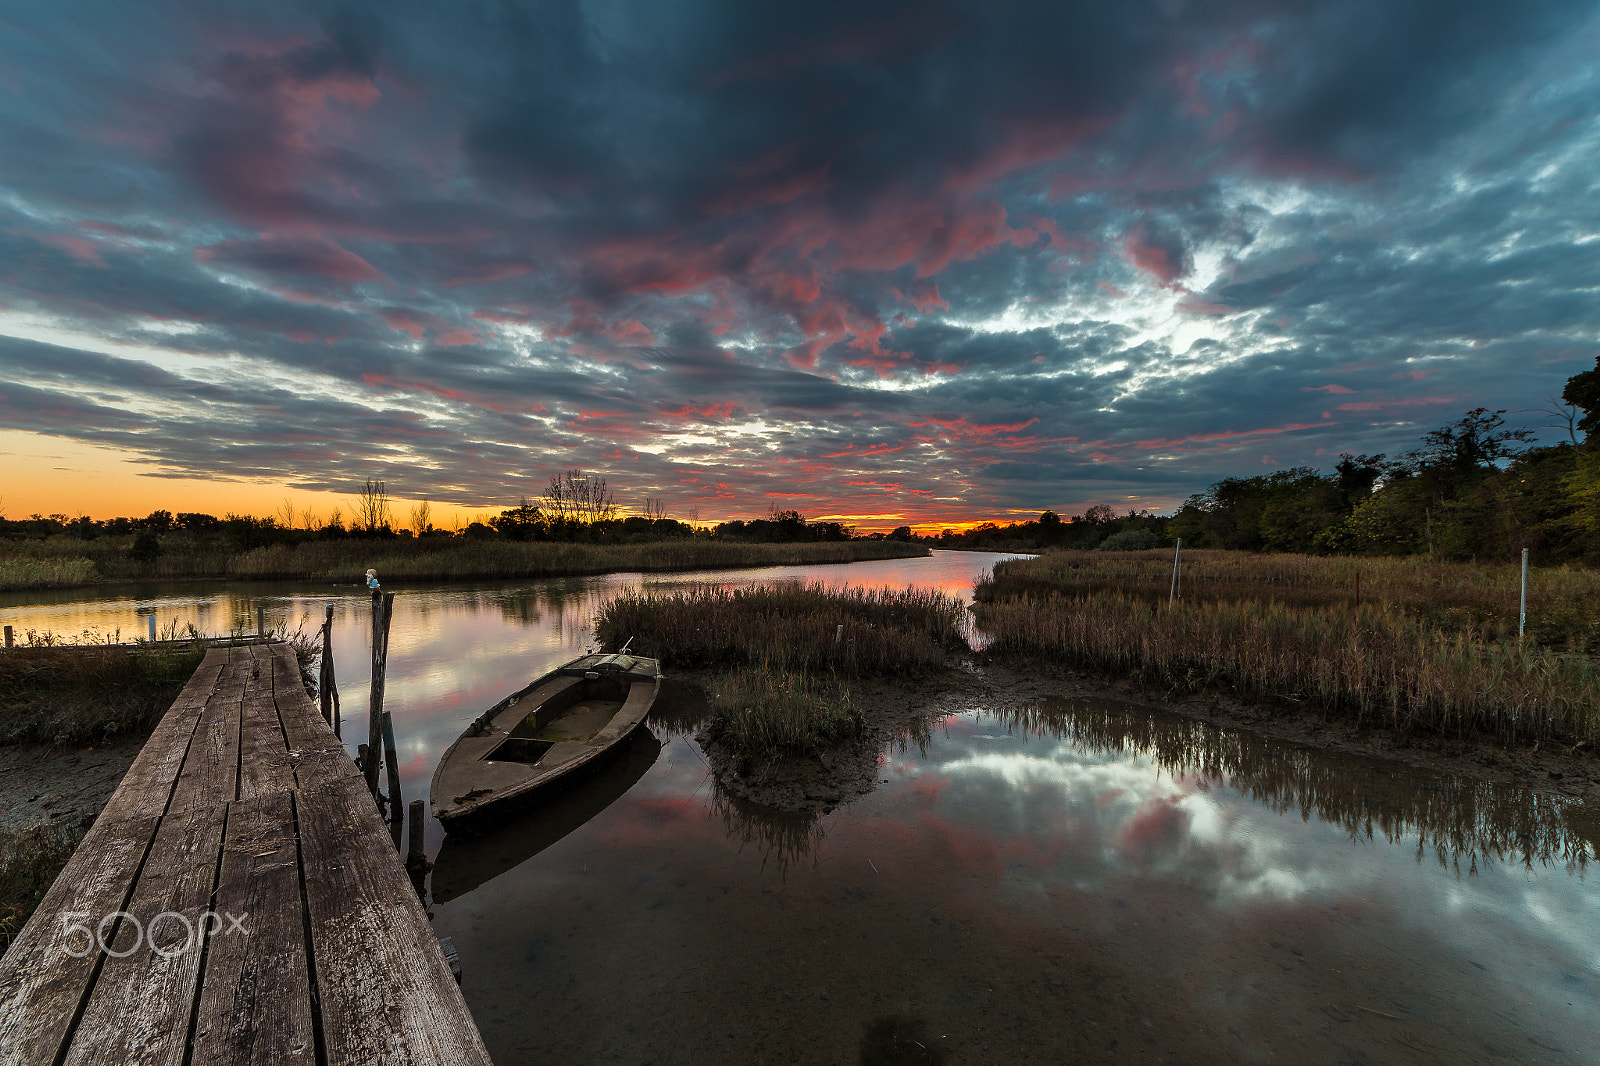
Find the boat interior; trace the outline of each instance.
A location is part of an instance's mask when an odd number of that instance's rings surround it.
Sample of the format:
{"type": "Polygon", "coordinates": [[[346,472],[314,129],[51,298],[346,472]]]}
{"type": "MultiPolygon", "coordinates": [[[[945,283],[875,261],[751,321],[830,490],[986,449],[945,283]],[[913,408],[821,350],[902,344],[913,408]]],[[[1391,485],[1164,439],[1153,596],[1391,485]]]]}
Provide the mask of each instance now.
{"type": "Polygon", "coordinates": [[[505,740],[485,755],[484,759],[537,764],[553,745],[560,743],[588,743],[607,726],[621,709],[629,694],[631,684],[624,678],[602,676],[593,679],[581,677],[562,678],[570,683],[549,697],[509,729],[505,740]]]}

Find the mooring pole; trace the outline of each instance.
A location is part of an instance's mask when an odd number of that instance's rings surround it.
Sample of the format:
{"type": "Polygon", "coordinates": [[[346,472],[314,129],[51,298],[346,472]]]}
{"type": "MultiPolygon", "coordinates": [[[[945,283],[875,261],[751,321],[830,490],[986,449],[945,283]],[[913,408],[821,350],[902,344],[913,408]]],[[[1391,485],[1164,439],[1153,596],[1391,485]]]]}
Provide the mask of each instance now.
{"type": "Polygon", "coordinates": [[[149,639],[152,643],[156,641],[157,633],[155,613],[152,611],[147,617],[149,639]]]}
{"type": "Polygon", "coordinates": [[[404,818],[404,808],[401,792],[397,760],[397,749],[391,715],[388,711],[384,711],[381,716],[385,753],[386,779],[390,809],[390,817],[394,824],[395,843],[398,848],[399,830],[404,818]]]}
{"type": "Polygon", "coordinates": [[[14,631],[11,625],[4,625],[4,643],[5,647],[9,648],[14,646],[14,631]]]}
{"type": "Polygon", "coordinates": [[[421,799],[411,801],[409,808],[409,835],[405,866],[419,895],[423,893],[429,865],[425,849],[425,805],[421,799]]]}
{"type": "Polygon", "coordinates": [[[338,730],[334,723],[332,691],[333,668],[332,663],[331,632],[333,617],[333,606],[330,602],[326,607],[325,620],[321,628],[322,639],[319,678],[319,696],[321,713],[327,723],[334,728],[337,737],[338,730]]]}
{"type": "Polygon", "coordinates": [[[376,797],[378,789],[378,772],[382,741],[381,712],[384,684],[384,596],[380,591],[373,591],[372,597],[371,642],[371,672],[369,692],[369,733],[366,758],[363,771],[370,792],[376,797]]]}
{"type": "Polygon", "coordinates": [[[257,634],[258,640],[264,641],[266,632],[264,615],[265,611],[264,606],[258,605],[256,609],[257,619],[257,634]]]}
{"type": "Polygon", "coordinates": [[[1529,549],[1525,547],[1521,553],[1521,590],[1519,616],[1519,641],[1523,638],[1525,630],[1526,614],[1527,586],[1529,558],[1529,549]]]}
{"type": "Polygon", "coordinates": [[[1178,537],[1175,550],[1173,571],[1169,596],[1169,607],[1174,604],[1179,580],[1179,560],[1181,553],[1181,538],[1178,537]]]}

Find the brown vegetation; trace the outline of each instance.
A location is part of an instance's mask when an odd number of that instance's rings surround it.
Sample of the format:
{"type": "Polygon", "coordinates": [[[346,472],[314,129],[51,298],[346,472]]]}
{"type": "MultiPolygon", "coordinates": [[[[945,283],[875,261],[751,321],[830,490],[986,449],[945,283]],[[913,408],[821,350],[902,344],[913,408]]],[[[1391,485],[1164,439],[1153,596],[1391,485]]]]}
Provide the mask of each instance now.
{"type": "Polygon", "coordinates": [[[97,744],[113,739],[140,735],[151,730],[192,674],[206,650],[203,641],[164,642],[137,646],[110,644],[62,645],[45,638],[36,645],[0,650],[0,743],[97,744]]]}
{"type": "Polygon", "coordinates": [[[734,666],[734,670],[714,680],[708,737],[727,746],[740,759],[771,761],[786,755],[814,753],[823,746],[860,731],[862,719],[838,678],[923,672],[943,666],[948,651],[967,647],[962,634],[967,609],[958,600],[930,589],[838,589],[794,583],[735,589],[709,585],[663,593],[629,593],[607,603],[596,625],[604,644],[615,648],[632,639],[632,649],[677,667],[734,666]]]}
{"type": "Polygon", "coordinates": [[[600,641],[614,648],[633,638],[632,650],[660,658],[671,667],[759,663],[776,670],[830,671],[843,675],[896,674],[942,666],[948,649],[965,647],[962,628],[967,610],[960,601],[931,589],[833,589],[820,584],[780,583],[739,589],[708,585],[665,592],[630,592],[608,602],[596,623],[600,641]]]}
{"type": "Polygon", "coordinates": [[[80,827],[64,825],[43,825],[15,832],[0,833],[0,953],[8,948],[13,937],[19,932],[72,854],[83,833],[80,827]]]}
{"type": "MultiPolygon", "coordinates": [[[[1600,740],[1600,672],[1584,654],[1563,653],[1515,638],[1515,585],[1511,585],[1510,636],[1505,619],[1508,576],[1493,569],[1406,560],[1362,560],[1362,604],[1354,603],[1353,583],[1335,584],[1337,576],[1353,577],[1354,560],[1210,553],[1183,572],[1183,597],[1168,606],[1171,558],[1148,553],[1081,558],[1088,553],[1062,553],[1003,563],[978,589],[980,626],[991,637],[990,652],[1003,656],[1039,657],[1139,676],[1178,693],[1220,688],[1252,697],[1278,697],[1350,715],[1360,724],[1461,735],[1482,733],[1507,741],[1532,742],[1548,738],[1583,744],[1600,740]]],[[[1594,623],[1592,609],[1578,599],[1586,586],[1545,580],[1536,602],[1547,617],[1563,619],[1556,631],[1566,645],[1585,648],[1594,623]]]]}

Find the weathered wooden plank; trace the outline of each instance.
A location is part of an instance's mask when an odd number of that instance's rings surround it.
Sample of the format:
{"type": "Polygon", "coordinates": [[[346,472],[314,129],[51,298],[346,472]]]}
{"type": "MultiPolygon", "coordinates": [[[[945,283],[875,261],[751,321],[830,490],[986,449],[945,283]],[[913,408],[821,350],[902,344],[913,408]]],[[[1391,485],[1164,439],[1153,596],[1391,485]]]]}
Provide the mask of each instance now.
{"type": "Polygon", "coordinates": [[[279,715],[291,753],[297,786],[304,792],[360,773],[338,739],[322,718],[299,682],[292,656],[280,656],[274,665],[274,693],[279,715]]]}
{"type": "Polygon", "coordinates": [[[241,709],[238,796],[245,799],[293,787],[294,779],[284,732],[279,719],[273,694],[274,677],[270,661],[257,663],[261,668],[247,680],[241,709]]]}
{"type": "Polygon", "coordinates": [[[329,1066],[415,1063],[488,1064],[488,1055],[420,904],[360,777],[333,782],[298,798],[298,812],[315,971],[329,1066]]]}
{"type": "Polygon", "coordinates": [[[184,760],[192,734],[202,712],[213,693],[228,659],[226,649],[211,649],[154,730],[102,811],[101,818],[122,818],[160,814],[166,809],[173,783],[184,760]]]}
{"type": "Polygon", "coordinates": [[[251,660],[235,658],[224,667],[213,695],[200,715],[173,792],[169,810],[178,811],[190,806],[221,806],[236,799],[240,735],[240,715],[246,684],[258,667],[251,660]]]}
{"type": "Polygon", "coordinates": [[[64,1060],[65,1066],[182,1064],[197,994],[206,919],[216,879],[227,807],[220,804],[171,811],[162,821],[125,909],[133,917],[120,923],[64,1060]]]}
{"type": "MultiPolygon", "coordinates": [[[[103,917],[124,910],[136,874],[155,834],[160,820],[154,816],[114,819],[101,815],[0,961],[0,1061],[10,1066],[42,1066],[54,1063],[70,1037],[74,1020],[85,999],[102,956],[92,937],[103,917]],[[71,930],[72,925],[88,928],[89,933],[71,930]]],[[[104,930],[109,938],[115,924],[107,923],[104,930]]]]}
{"type": "Polygon", "coordinates": [[[223,918],[219,933],[209,943],[194,1033],[192,1063],[201,1066],[311,1062],[315,1061],[314,1019],[293,805],[290,791],[284,790],[239,800],[230,807],[213,910],[223,918]]]}

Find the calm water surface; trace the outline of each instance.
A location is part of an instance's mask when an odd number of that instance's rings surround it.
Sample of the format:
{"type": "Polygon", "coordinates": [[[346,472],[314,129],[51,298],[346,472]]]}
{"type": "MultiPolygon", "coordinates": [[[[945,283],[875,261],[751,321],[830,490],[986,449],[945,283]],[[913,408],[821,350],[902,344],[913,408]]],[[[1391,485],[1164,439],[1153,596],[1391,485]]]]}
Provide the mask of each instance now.
{"type": "MultiPolygon", "coordinates": [[[[877,790],[820,818],[775,817],[721,794],[695,744],[697,694],[669,689],[651,729],[603,774],[546,809],[471,843],[431,836],[435,927],[455,940],[465,968],[464,991],[498,1063],[554,1063],[1561,1062],[1600,1061],[1600,893],[1586,871],[1600,844],[1594,813],[1503,789],[1319,753],[1112,703],[1048,698],[1026,706],[974,706],[885,751],[877,790]]],[[[999,556],[938,552],[932,559],[690,575],[615,575],[492,586],[399,588],[387,692],[402,747],[405,798],[423,797],[437,756],[475,715],[523,682],[588,647],[597,608],[620,588],[791,577],[873,585],[931,584],[962,595],[999,556]]],[[[366,600],[357,589],[252,584],[119,589],[117,595],[0,598],[0,619],[19,628],[144,632],[140,610],[224,632],[263,605],[270,619],[313,630],[327,601],[335,603],[339,686],[356,718],[365,702],[366,600]]]]}

